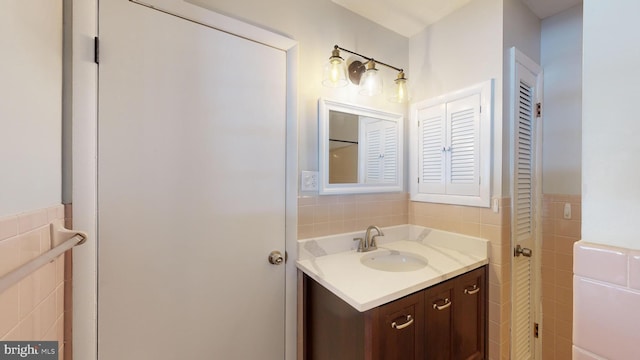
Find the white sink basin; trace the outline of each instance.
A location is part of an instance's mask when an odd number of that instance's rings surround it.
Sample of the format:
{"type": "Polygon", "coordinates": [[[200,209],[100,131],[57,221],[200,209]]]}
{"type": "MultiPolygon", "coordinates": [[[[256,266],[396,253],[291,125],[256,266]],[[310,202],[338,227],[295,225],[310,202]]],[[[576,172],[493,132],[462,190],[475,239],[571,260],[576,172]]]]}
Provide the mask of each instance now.
{"type": "Polygon", "coordinates": [[[382,249],[365,255],[361,257],[360,261],[363,265],[373,269],[392,272],[403,272],[419,270],[425,267],[428,263],[427,259],[419,255],[407,252],[404,252],[393,250],[382,249]]]}

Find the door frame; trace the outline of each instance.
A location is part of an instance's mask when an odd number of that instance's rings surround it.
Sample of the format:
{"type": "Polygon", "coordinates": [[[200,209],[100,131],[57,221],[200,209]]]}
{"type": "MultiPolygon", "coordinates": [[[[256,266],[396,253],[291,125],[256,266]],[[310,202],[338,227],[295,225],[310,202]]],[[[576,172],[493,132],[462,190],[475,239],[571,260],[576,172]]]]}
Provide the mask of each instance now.
{"type": "MultiPolygon", "coordinates": [[[[539,324],[542,328],[541,273],[542,212],[542,115],[537,117],[534,126],[536,130],[535,139],[535,168],[534,172],[533,231],[534,243],[531,264],[531,273],[533,277],[532,286],[532,308],[533,322],[539,324]]],[[[536,82],[535,87],[536,91],[535,95],[536,101],[542,103],[543,95],[543,68],[515,47],[510,47],[509,52],[509,120],[510,128],[509,137],[510,181],[512,201],[514,192],[513,183],[514,169],[510,167],[514,165],[514,130],[516,115],[516,100],[517,82],[516,73],[517,65],[521,65],[535,76],[536,82]]],[[[534,360],[541,359],[542,344],[543,340],[541,336],[533,341],[534,360]]],[[[513,254],[515,246],[513,232],[513,224],[510,224],[511,228],[510,244],[512,250],[510,260],[512,272],[511,278],[513,283],[514,258],[513,254]]],[[[510,323],[513,332],[513,309],[515,305],[512,301],[512,307],[510,323]]],[[[514,349],[511,345],[511,356],[514,357],[514,349]]],[[[512,203],[512,220],[515,207],[512,203]]],[[[509,339],[513,339],[512,332],[509,339]]]]}
{"type": "MultiPolygon", "coordinates": [[[[72,91],[72,107],[73,215],[74,226],[87,230],[90,239],[85,246],[74,251],[73,262],[73,354],[77,359],[98,360],[97,325],[97,244],[96,240],[98,204],[97,196],[98,126],[98,106],[99,76],[98,65],[93,62],[94,43],[93,38],[98,36],[99,0],[64,0],[72,2],[72,20],[73,32],[71,39],[73,48],[72,59],[73,86],[72,91]]],[[[286,52],[286,128],[285,251],[293,256],[297,253],[297,180],[298,156],[297,133],[298,93],[297,84],[298,42],[294,40],[261,28],[215,12],[184,1],[166,0],[144,1],[158,10],[179,15],[184,18],[248,40],[257,42],[286,52]]],[[[295,261],[288,261],[285,266],[285,359],[296,359],[297,307],[297,273],[295,261]]]]}

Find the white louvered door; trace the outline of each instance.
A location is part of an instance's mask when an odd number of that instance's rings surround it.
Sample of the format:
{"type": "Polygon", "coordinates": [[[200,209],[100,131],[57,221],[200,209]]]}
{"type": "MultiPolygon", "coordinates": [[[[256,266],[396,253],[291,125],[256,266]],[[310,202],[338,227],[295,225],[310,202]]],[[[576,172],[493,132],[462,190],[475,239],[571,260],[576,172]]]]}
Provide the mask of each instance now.
{"type": "Polygon", "coordinates": [[[474,94],[443,104],[439,104],[419,110],[418,140],[420,147],[418,154],[418,162],[420,169],[420,178],[417,190],[422,193],[479,196],[480,166],[479,155],[480,139],[479,135],[480,117],[480,94],[474,94]]]}
{"type": "Polygon", "coordinates": [[[478,156],[480,139],[479,140],[480,94],[475,94],[458,100],[447,103],[447,142],[445,146],[446,161],[449,165],[446,170],[446,177],[447,193],[454,195],[479,195],[479,160],[478,156]]]}
{"type": "Polygon", "coordinates": [[[470,206],[490,207],[491,188],[491,144],[493,97],[492,93],[493,79],[411,105],[410,156],[410,192],[412,201],[443,203],[470,206]]]}
{"type": "Polygon", "coordinates": [[[512,127],[513,136],[512,147],[512,215],[511,234],[514,253],[512,264],[512,324],[511,328],[512,350],[512,359],[524,360],[541,358],[536,348],[535,326],[539,304],[539,295],[536,283],[538,274],[536,261],[537,249],[536,243],[539,237],[539,214],[541,193],[539,171],[540,120],[537,115],[537,104],[540,98],[538,80],[539,68],[531,70],[516,61],[514,76],[512,127]]]}
{"type": "Polygon", "coordinates": [[[383,126],[384,131],[383,136],[383,144],[382,148],[383,152],[382,161],[382,182],[386,184],[389,183],[394,183],[397,181],[398,167],[399,151],[397,139],[398,137],[398,128],[392,122],[384,121],[383,126]]]}
{"type": "Polygon", "coordinates": [[[420,180],[418,184],[418,193],[444,194],[446,189],[445,184],[445,163],[446,159],[445,148],[445,134],[446,104],[440,104],[419,110],[418,117],[418,142],[419,146],[418,153],[418,161],[420,180]]]}
{"type": "Polygon", "coordinates": [[[381,177],[382,171],[382,164],[380,160],[382,139],[382,129],[379,122],[370,122],[365,120],[360,123],[363,124],[364,136],[362,144],[364,148],[364,153],[366,157],[364,173],[365,175],[365,183],[373,183],[378,182],[381,177]]]}
{"type": "Polygon", "coordinates": [[[365,154],[366,159],[362,173],[365,174],[365,183],[395,183],[397,180],[397,174],[399,150],[397,141],[398,131],[396,124],[390,121],[361,117],[360,120],[360,128],[363,129],[363,133],[360,152],[365,154]]]}

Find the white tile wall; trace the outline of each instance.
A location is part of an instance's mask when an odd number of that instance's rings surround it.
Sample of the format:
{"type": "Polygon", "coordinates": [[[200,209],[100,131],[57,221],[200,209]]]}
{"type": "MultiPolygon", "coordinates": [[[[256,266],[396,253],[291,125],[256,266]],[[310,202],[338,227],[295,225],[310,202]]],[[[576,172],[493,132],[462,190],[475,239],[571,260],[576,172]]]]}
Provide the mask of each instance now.
{"type": "Polygon", "coordinates": [[[580,241],[574,245],[574,320],[573,327],[574,359],[638,359],[638,344],[640,344],[640,333],[638,325],[640,320],[640,252],[636,251],[580,241]]]}

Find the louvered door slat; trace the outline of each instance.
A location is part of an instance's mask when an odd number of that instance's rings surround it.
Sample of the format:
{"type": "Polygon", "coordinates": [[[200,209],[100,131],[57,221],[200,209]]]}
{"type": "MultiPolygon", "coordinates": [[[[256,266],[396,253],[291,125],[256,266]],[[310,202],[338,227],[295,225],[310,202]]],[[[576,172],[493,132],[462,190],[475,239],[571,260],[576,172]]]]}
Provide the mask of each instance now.
{"type": "Polygon", "coordinates": [[[530,359],[532,352],[531,335],[532,329],[531,325],[532,323],[530,315],[531,301],[531,296],[530,292],[531,284],[531,261],[528,259],[519,259],[514,270],[514,280],[517,285],[514,295],[514,316],[516,320],[514,323],[514,329],[513,344],[516,354],[515,359],[522,360],[530,359]]]}
{"type": "Polygon", "coordinates": [[[533,93],[531,86],[521,81],[518,102],[517,132],[516,143],[516,155],[517,166],[515,175],[517,183],[514,196],[517,204],[516,215],[519,220],[516,223],[517,227],[514,232],[519,236],[515,241],[517,242],[525,240],[532,235],[532,210],[533,188],[531,179],[533,172],[533,153],[532,138],[533,130],[532,126],[533,120],[532,100],[533,93]]]}

